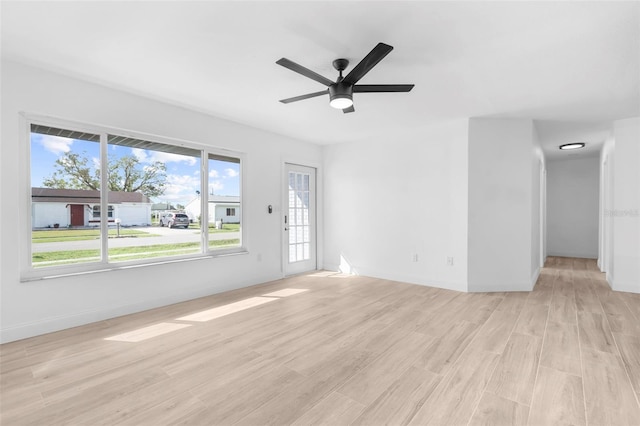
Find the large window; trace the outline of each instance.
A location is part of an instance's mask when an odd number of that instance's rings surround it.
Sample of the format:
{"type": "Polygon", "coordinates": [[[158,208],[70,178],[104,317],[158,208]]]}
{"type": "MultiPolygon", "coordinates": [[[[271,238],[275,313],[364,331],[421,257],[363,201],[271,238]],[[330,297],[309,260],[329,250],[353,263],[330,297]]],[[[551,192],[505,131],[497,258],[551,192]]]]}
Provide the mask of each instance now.
{"type": "Polygon", "coordinates": [[[175,260],[210,254],[242,251],[241,190],[241,155],[222,155],[214,150],[185,143],[121,135],[117,132],[100,129],[93,131],[80,130],[74,125],[55,125],[31,122],[29,126],[30,144],[30,182],[31,240],[28,270],[35,276],[108,268],[109,264],[156,262],[160,260],[175,260]],[[216,200],[225,200],[224,208],[217,208],[216,200]],[[159,217],[171,218],[171,221],[158,221],[159,217]]]}

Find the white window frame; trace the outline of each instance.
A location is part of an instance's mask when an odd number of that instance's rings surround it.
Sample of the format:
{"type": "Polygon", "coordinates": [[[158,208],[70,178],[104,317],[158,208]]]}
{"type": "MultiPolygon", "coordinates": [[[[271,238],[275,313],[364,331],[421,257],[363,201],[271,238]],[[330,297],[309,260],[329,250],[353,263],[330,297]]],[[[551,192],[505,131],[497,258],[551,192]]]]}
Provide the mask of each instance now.
{"type": "MultiPolygon", "coordinates": [[[[100,205],[93,205],[92,208],[92,219],[101,219],[101,210],[100,205]],[[96,216],[96,207],[98,208],[97,211],[98,216],[96,216]]],[[[113,218],[114,208],[112,205],[108,205],[107,217],[111,219],[113,218]]]]}
{"type": "MultiPolygon", "coordinates": [[[[100,125],[87,124],[58,118],[25,113],[20,113],[20,142],[24,150],[20,160],[25,166],[20,169],[25,171],[20,177],[22,192],[21,196],[25,214],[20,216],[22,241],[27,242],[20,247],[20,281],[29,281],[71,275],[100,272],[136,267],[212,258],[216,257],[248,253],[246,246],[247,225],[244,220],[243,208],[240,213],[240,245],[232,248],[209,250],[208,226],[201,226],[201,244],[199,253],[167,257],[159,257],[111,263],[108,260],[108,238],[104,238],[108,233],[108,217],[100,222],[101,238],[101,260],[96,262],[38,268],[32,266],[32,235],[31,134],[31,125],[33,124],[100,135],[101,169],[107,170],[108,135],[114,135],[146,140],[160,144],[175,145],[200,151],[201,194],[208,194],[208,167],[209,155],[235,158],[239,160],[239,190],[240,206],[244,203],[243,195],[245,191],[246,154],[240,152],[196,142],[165,137],[100,125]]],[[[208,197],[201,197],[201,217],[208,219],[208,197]]],[[[108,199],[101,193],[100,211],[108,211],[108,199]]],[[[105,172],[101,176],[101,188],[107,188],[107,176],[105,172]]]]}

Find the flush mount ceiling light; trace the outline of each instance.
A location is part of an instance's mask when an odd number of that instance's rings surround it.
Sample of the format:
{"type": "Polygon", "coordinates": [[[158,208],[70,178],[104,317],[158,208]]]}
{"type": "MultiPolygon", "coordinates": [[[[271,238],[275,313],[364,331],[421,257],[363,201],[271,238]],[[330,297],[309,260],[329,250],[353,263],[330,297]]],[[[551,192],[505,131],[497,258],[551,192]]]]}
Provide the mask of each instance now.
{"type": "Polygon", "coordinates": [[[559,148],[561,150],[570,150],[579,149],[585,147],[586,144],[581,142],[579,143],[571,143],[560,145],[559,148]]]}

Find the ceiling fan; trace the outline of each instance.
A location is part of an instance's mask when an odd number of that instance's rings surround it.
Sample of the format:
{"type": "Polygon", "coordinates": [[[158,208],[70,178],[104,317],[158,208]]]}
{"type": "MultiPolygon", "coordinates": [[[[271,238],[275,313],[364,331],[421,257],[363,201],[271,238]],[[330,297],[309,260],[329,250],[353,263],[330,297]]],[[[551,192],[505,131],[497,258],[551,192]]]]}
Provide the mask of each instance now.
{"type": "Polygon", "coordinates": [[[281,102],[286,104],[319,96],[329,94],[331,107],[342,109],[344,113],[354,112],[353,101],[353,93],[409,92],[415,86],[411,84],[389,84],[361,85],[355,84],[361,79],[391,51],[393,47],[383,43],[378,43],[344,78],[342,74],[350,62],[346,59],[337,59],[332,62],[334,67],[340,74],[335,82],[300,65],[285,58],[280,59],[275,63],[327,86],[325,90],[280,100],[281,102]]]}

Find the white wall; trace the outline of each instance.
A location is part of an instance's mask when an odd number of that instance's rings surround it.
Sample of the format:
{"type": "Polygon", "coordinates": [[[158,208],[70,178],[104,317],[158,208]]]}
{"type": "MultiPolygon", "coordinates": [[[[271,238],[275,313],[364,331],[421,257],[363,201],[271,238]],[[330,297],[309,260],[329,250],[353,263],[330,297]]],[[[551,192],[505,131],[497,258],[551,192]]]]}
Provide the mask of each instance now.
{"type": "Polygon", "coordinates": [[[532,130],[531,180],[531,242],[531,261],[532,281],[535,282],[546,259],[546,171],[546,163],[543,151],[539,141],[537,130],[534,123],[532,130]]]}
{"type": "Polygon", "coordinates": [[[598,255],[598,229],[600,162],[598,156],[550,160],[547,165],[548,223],[548,253],[552,256],[560,256],[597,259],[598,255]]]}
{"type": "Polygon", "coordinates": [[[533,199],[540,196],[534,193],[533,169],[539,163],[534,160],[534,132],[532,120],[472,118],[469,122],[469,157],[468,249],[468,291],[528,291],[532,289],[537,277],[537,268],[533,267],[532,222],[538,218],[533,216],[533,199]]]}
{"type": "MultiPolygon", "coordinates": [[[[54,203],[50,202],[44,203],[32,203],[32,213],[31,217],[32,227],[39,228],[54,227],[52,226],[57,223],[62,228],[69,226],[69,210],[68,203],[54,203]]],[[[85,218],[87,214],[85,211],[85,218]]]]}
{"type": "Polygon", "coordinates": [[[612,251],[613,261],[613,279],[610,283],[613,290],[640,293],[640,117],[614,122],[614,137],[615,141],[613,154],[614,158],[613,175],[613,210],[605,213],[611,216],[613,227],[612,251]]]}
{"type": "MultiPolygon", "coordinates": [[[[0,221],[0,241],[1,340],[5,342],[103,319],[253,284],[281,277],[281,228],[282,158],[302,164],[321,165],[322,155],[319,147],[184,109],[3,60],[2,65],[2,138],[0,155],[1,199],[3,207],[17,210],[11,217],[20,221],[0,221]],[[29,243],[25,230],[29,228],[31,212],[23,211],[30,194],[23,189],[28,187],[26,172],[28,161],[26,148],[19,145],[19,112],[27,112],[197,142],[247,153],[243,179],[246,191],[243,206],[248,254],[106,272],[29,282],[20,282],[19,257],[24,245],[29,243]],[[274,214],[268,215],[266,207],[269,203],[275,207],[274,214]]],[[[320,215],[319,234],[322,235],[322,219],[320,215]]]]}
{"type": "Polygon", "coordinates": [[[467,264],[467,119],[420,129],[410,136],[386,140],[374,140],[325,146],[325,199],[332,200],[325,205],[325,267],[329,269],[444,288],[466,291],[467,264]],[[447,265],[447,256],[455,259],[452,266],[447,265]]]}
{"type": "Polygon", "coordinates": [[[612,134],[605,142],[602,148],[600,156],[600,195],[599,212],[600,224],[599,253],[598,264],[601,271],[606,273],[606,278],[609,283],[613,282],[613,258],[612,254],[613,246],[613,216],[608,213],[613,211],[613,181],[614,159],[614,150],[615,142],[612,134]]]}
{"type": "Polygon", "coordinates": [[[215,220],[222,219],[226,223],[240,223],[240,206],[236,205],[232,205],[226,204],[228,205],[211,204],[210,202],[209,207],[210,211],[211,210],[215,209],[215,220]],[[231,208],[235,209],[235,216],[227,216],[227,208],[231,208]]]}
{"type": "Polygon", "coordinates": [[[151,225],[151,204],[131,204],[123,203],[114,205],[114,219],[120,219],[123,226],[144,225],[151,225]]]}

